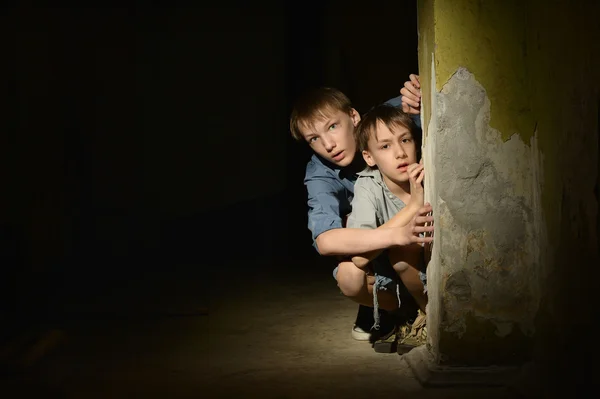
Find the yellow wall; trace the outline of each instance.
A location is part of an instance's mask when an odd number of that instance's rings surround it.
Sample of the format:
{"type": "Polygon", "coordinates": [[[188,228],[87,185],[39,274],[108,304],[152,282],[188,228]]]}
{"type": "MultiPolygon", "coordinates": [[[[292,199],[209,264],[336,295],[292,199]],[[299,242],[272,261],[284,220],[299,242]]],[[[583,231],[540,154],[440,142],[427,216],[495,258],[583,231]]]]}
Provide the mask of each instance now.
{"type": "MultiPolygon", "coordinates": [[[[439,91],[460,66],[466,67],[485,88],[491,103],[491,126],[499,130],[506,141],[515,133],[527,144],[537,128],[539,135],[539,145],[545,159],[544,166],[545,183],[543,201],[550,235],[555,241],[559,222],[556,209],[560,208],[560,197],[554,194],[562,191],[561,181],[562,165],[560,150],[569,131],[577,121],[582,100],[597,98],[599,74],[597,43],[598,31],[598,4],[589,9],[590,2],[547,1],[533,0],[525,2],[514,0],[483,1],[479,0],[424,0],[420,20],[420,31],[426,38],[435,37],[435,62],[437,90],[439,91]]],[[[420,70],[425,70],[424,85],[428,83],[426,62],[431,54],[421,54],[420,59],[420,70]]],[[[433,48],[431,44],[421,38],[420,48],[433,48]]]]}
{"type": "MultiPolygon", "coordinates": [[[[584,292],[593,289],[590,276],[598,276],[598,272],[588,264],[598,260],[598,202],[594,195],[594,187],[598,181],[598,115],[600,84],[600,58],[596,38],[600,36],[600,4],[596,2],[489,0],[419,0],[419,69],[422,84],[425,134],[430,137],[431,108],[435,108],[429,85],[435,81],[434,95],[441,92],[460,67],[466,68],[483,87],[490,104],[489,126],[499,132],[502,141],[506,144],[512,137],[525,144],[541,161],[541,206],[544,226],[547,237],[539,238],[545,274],[539,276],[541,291],[540,309],[536,316],[537,329],[534,335],[550,341],[555,333],[542,327],[568,321],[572,317],[585,317],[584,292]],[[586,275],[585,281],[574,281],[575,266],[578,275],[586,275]]],[[[476,335],[487,335],[482,342],[502,347],[492,329],[477,327],[475,322],[467,317],[464,324],[473,326],[457,341],[456,336],[440,334],[440,351],[469,342],[478,342],[476,335]]],[[[518,186],[527,193],[535,188],[518,186]]],[[[447,314],[453,310],[442,309],[440,314],[447,314]]],[[[497,277],[492,277],[489,284],[494,285],[497,277]]],[[[445,184],[432,178],[438,186],[445,184]]],[[[513,347],[519,343],[506,343],[513,347]]]]}

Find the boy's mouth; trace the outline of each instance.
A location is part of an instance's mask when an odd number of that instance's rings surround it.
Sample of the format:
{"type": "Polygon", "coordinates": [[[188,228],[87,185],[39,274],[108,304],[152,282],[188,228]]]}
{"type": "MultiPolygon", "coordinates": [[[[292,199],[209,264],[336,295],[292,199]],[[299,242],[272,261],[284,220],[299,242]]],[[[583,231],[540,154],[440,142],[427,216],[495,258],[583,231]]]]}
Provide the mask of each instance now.
{"type": "Polygon", "coordinates": [[[403,172],[407,171],[408,163],[402,163],[396,168],[399,170],[402,172],[403,172]]]}
{"type": "Polygon", "coordinates": [[[344,158],[344,152],[343,150],[337,153],[333,156],[332,155],[332,159],[339,162],[340,161],[344,158]]]}

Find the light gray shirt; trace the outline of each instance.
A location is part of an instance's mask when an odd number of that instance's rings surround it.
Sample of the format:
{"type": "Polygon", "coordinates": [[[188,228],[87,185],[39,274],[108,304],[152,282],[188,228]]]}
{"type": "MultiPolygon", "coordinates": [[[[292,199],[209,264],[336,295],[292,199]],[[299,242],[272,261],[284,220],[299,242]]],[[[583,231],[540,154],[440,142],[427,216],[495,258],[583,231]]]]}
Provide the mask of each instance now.
{"type": "Polygon", "coordinates": [[[385,223],[407,205],[389,190],[382,177],[381,172],[377,169],[366,168],[359,173],[354,188],[354,197],[352,201],[352,211],[347,221],[347,227],[352,228],[365,228],[374,229],[385,223]]]}

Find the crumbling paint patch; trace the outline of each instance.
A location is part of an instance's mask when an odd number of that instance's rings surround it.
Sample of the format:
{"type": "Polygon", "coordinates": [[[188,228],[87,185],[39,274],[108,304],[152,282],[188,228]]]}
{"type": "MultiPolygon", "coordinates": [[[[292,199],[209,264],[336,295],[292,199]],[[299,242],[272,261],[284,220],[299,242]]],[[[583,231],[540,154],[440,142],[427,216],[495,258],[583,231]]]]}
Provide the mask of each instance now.
{"type": "Polygon", "coordinates": [[[469,277],[465,271],[461,270],[454,273],[446,278],[444,289],[447,293],[451,295],[459,302],[469,302],[471,298],[471,287],[469,281],[469,277]]]}
{"type": "Polygon", "coordinates": [[[437,63],[436,67],[438,91],[454,74],[457,69],[461,67],[469,69],[487,90],[492,109],[491,125],[499,131],[505,141],[514,134],[519,134],[525,141],[529,140],[534,130],[535,122],[532,110],[532,77],[526,60],[531,56],[534,39],[527,28],[530,17],[528,5],[516,0],[508,0],[492,2],[477,0],[435,0],[434,19],[437,63]]]}
{"type": "MultiPolygon", "coordinates": [[[[465,340],[478,331],[469,331],[467,320],[471,317],[479,323],[490,323],[494,328],[488,331],[496,337],[506,337],[518,331],[524,336],[532,336],[534,331],[534,319],[540,303],[540,234],[544,235],[541,202],[542,185],[540,156],[534,136],[528,146],[516,135],[505,142],[499,132],[490,126],[490,102],[485,89],[468,70],[460,67],[436,95],[435,136],[436,155],[435,164],[436,194],[440,197],[436,207],[438,232],[436,238],[443,284],[441,303],[443,315],[440,325],[443,332],[465,340]]],[[[440,341],[440,350],[445,353],[448,344],[440,341]]]]}

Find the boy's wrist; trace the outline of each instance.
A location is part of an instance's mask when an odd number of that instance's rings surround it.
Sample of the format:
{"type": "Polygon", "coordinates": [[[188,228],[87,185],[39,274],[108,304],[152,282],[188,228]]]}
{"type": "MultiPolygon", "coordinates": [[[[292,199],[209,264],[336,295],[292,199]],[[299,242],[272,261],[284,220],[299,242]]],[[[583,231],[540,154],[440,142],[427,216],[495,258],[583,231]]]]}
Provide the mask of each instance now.
{"type": "Polygon", "coordinates": [[[388,229],[390,234],[389,243],[388,248],[400,246],[404,246],[410,244],[410,240],[406,233],[406,229],[405,231],[406,226],[403,227],[388,229]]]}
{"type": "Polygon", "coordinates": [[[389,228],[384,230],[385,231],[387,235],[387,239],[384,241],[387,243],[386,247],[389,248],[401,245],[403,245],[402,240],[403,242],[403,239],[399,233],[397,228],[389,228]]]}

